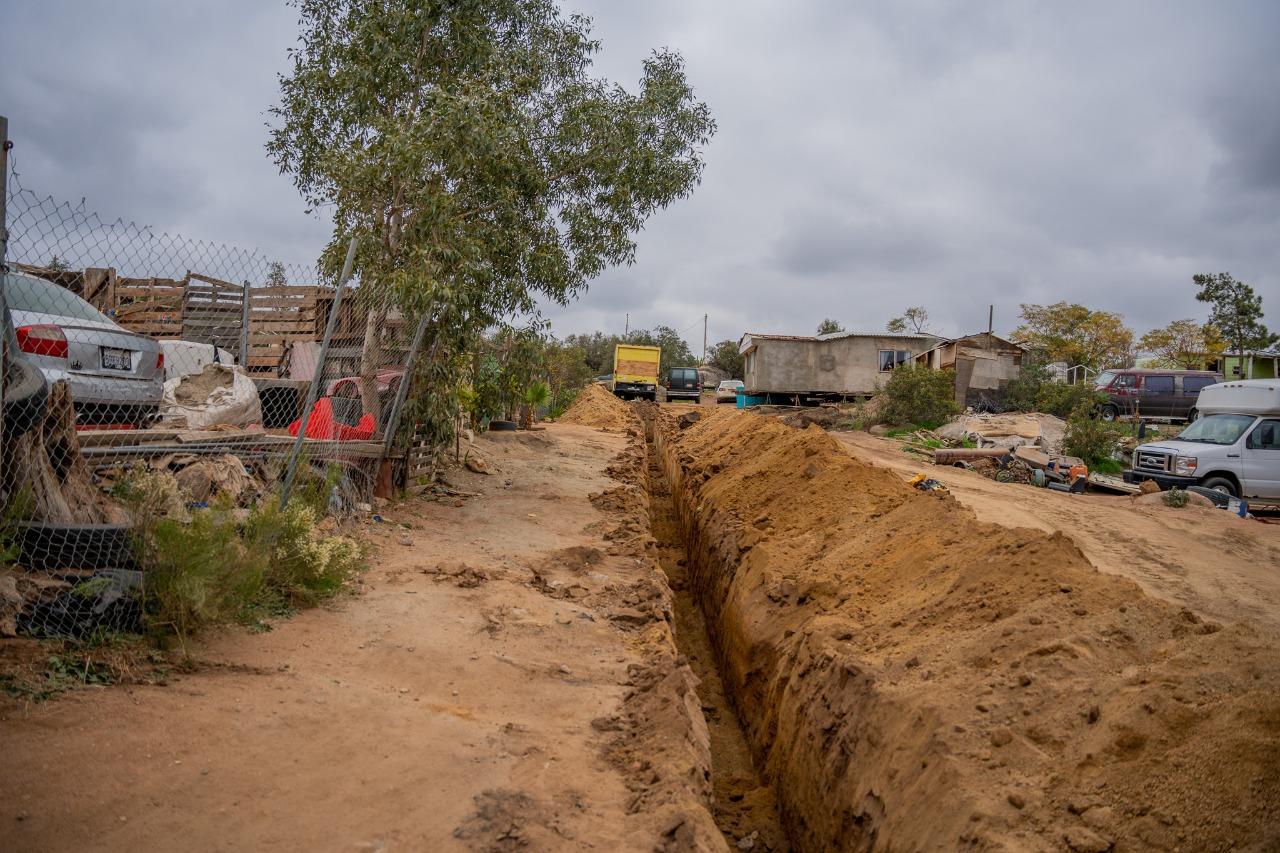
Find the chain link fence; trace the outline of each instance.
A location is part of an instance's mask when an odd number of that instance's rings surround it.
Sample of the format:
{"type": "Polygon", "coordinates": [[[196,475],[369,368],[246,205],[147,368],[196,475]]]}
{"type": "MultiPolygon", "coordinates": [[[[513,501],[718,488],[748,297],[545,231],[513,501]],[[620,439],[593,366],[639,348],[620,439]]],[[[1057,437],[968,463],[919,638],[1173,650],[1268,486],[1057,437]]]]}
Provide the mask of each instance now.
{"type": "Polygon", "coordinates": [[[340,280],[326,279],[315,264],[290,264],[265,252],[163,233],[39,193],[30,187],[9,151],[3,211],[7,231],[0,299],[4,320],[0,454],[0,634],[83,635],[98,629],[123,630],[139,625],[147,576],[138,558],[137,494],[150,495],[147,512],[154,512],[159,494],[169,517],[192,518],[214,506],[244,512],[266,500],[287,500],[301,489],[335,515],[361,510],[390,487],[388,453],[404,398],[416,328],[391,303],[350,282],[350,261],[340,280]]]}

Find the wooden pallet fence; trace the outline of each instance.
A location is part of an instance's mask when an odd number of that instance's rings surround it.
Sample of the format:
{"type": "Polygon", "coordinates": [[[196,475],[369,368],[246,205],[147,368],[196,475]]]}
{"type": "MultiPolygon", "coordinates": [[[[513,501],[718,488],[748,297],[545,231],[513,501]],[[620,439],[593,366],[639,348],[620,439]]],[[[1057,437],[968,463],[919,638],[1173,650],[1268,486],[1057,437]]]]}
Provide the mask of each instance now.
{"type": "Polygon", "coordinates": [[[188,271],[183,304],[181,336],[183,340],[212,344],[239,356],[244,305],[244,286],[188,271]]]}
{"type": "Polygon", "coordinates": [[[327,318],[328,306],[332,304],[332,290],[316,286],[274,286],[250,288],[250,321],[249,354],[246,364],[247,370],[256,375],[275,378],[279,376],[283,360],[290,345],[295,341],[316,341],[322,339],[327,318]]]}
{"type": "Polygon", "coordinates": [[[179,281],[161,278],[137,278],[117,277],[114,291],[115,303],[103,310],[119,324],[129,330],[156,338],[176,338],[182,335],[182,317],[186,280],[179,281]]]}

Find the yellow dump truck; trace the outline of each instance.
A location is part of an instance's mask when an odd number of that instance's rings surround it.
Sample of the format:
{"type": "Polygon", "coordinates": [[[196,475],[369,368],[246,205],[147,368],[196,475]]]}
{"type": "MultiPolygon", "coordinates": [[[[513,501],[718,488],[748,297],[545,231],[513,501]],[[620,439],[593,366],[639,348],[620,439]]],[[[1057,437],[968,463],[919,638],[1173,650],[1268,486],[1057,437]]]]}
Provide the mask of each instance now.
{"type": "Polygon", "coordinates": [[[615,350],[615,355],[612,388],[613,393],[623,399],[636,397],[656,401],[660,363],[660,348],[652,346],[617,344],[615,350]]]}

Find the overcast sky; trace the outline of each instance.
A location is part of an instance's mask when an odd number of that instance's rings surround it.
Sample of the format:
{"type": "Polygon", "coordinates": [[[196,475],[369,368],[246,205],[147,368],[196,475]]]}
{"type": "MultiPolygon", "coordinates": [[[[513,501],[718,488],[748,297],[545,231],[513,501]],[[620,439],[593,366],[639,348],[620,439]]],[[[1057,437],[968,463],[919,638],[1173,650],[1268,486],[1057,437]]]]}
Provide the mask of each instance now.
{"type": "MultiPolygon", "coordinates": [[[[590,13],[603,44],[598,73],[633,86],[648,50],[662,45],[682,53],[692,82],[719,122],[702,184],[691,197],[654,217],[640,238],[636,265],[604,274],[575,306],[549,312],[556,332],[621,331],[628,312],[633,326],[671,325],[700,346],[702,313],[709,313],[712,342],[750,331],[808,334],[827,315],[851,329],[877,329],[908,305],[925,304],[942,332],[959,333],[985,328],[987,303],[995,303],[997,331],[1013,329],[1019,302],[1073,301],[1122,313],[1138,333],[1174,319],[1207,315],[1193,297],[1192,274],[1226,270],[1255,286],[1280,324],[1280,2],[1239,2],[815,2],[566,0],[566,9],[590,13]]],[[[166,231],[266,250],[268,255],[308,264],[328,238],[330,223],[307,215],[290,182],[264,156],[266,112],[296,33],[295,11],[271,0],[180,2],[7,0],[0,22],[0,113],[8,116],[23,186],[166,231]]]]}

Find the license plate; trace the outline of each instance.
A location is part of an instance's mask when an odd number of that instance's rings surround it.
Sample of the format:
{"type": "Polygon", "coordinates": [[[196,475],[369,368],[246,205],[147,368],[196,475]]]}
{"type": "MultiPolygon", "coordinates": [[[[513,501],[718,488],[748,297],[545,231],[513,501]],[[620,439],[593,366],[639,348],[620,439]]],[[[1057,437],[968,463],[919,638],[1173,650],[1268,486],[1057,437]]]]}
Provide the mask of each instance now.
{"type": "Polygon", "coordinates": [[[102,365],[104,369],[119,370],[129,371],[132,367],[132,351],[125,349],[117,348],[101,347],[101,353],[102,365]]]}

